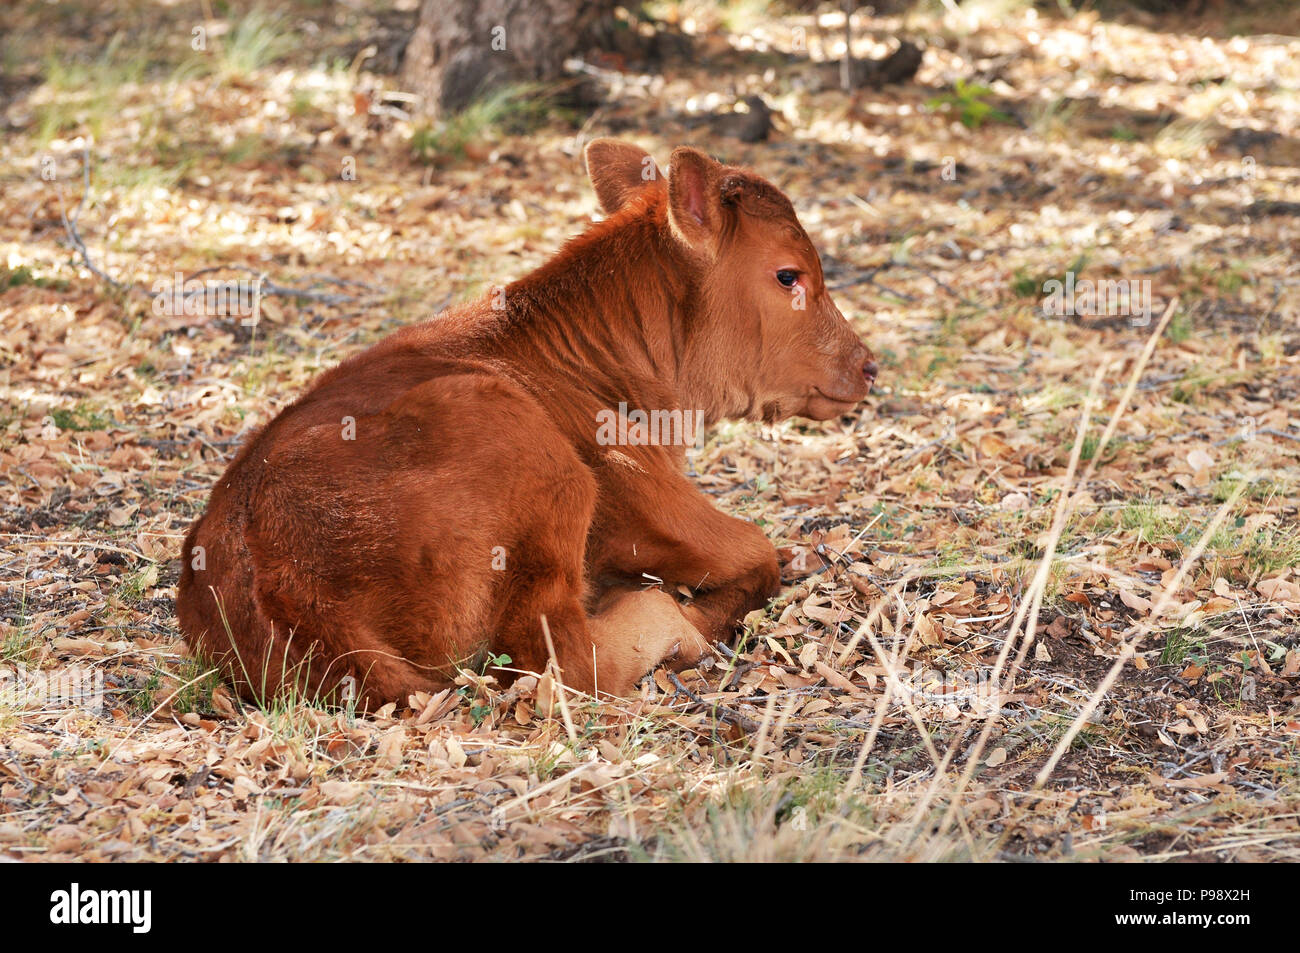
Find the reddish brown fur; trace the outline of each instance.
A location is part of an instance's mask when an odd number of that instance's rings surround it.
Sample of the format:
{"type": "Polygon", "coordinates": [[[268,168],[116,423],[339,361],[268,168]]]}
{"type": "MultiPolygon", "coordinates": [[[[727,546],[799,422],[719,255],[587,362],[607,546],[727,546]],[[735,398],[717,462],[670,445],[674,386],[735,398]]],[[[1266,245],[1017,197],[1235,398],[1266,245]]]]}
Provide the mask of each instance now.
{"type": "Polygon", "coordinates": [[[446,683],[461,666],[478,666],[486,653],[511,655],[514,668],[541,672],[549,659],[541,625],[545,617],[566,684],[625,695],[640,677],[666,659],[691,662],[775,593],[780,580],[774,547],[753,524],[721,514],[683,475],[683,446],[601,446],[597,441],[597,412],[614,408],[701,409],[710,422],[726,417],[775,420],[797,414],[823,419],[845,413],[868,392],[876,366],[826,292],[818,257],[786,197],[769,182],[687,148],[674,151],[667,180],[640,148],[600,139],[586,150],[589,170],[607,219],[573,240],[550,262],[507,287],[499,310],[490,296],[398,332],[321,376],[309,392],[248,441],[214,489],[208,509],[186,538],[177,610],[184,633],[203,655],[219,663],[245,696],[264,701],[290,683],[310,695],[334,696],[344,675],[355,679],[365,704],[399,699],[446,683]],[[686,607],[659,590],[637,591],[644,573],[663,580],[667,592],[686,585],[697,595],[686,607]],[[797,269],[807,308],[797,311],[775,274],[797,269]]]}

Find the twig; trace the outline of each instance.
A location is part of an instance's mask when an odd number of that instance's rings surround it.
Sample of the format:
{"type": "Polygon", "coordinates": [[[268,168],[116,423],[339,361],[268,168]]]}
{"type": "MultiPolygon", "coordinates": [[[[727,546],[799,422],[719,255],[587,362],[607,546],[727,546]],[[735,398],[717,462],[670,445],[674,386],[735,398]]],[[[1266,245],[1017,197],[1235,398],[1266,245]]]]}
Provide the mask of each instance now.
{"type": "Polygon", "coordinates": [[[889,293],[908,301],[916,301],[916,297],[898,291],[875,280],[875,276],[881,272],[893,268],[900,268],[914,271],[929,279],[938,287],[968,307],[979,308],[983,306],[965,297],[949,285],[936,277],[927,270],[916,265],[891,259],[883,263],[860,271],[851,277],[836,282],[827,286],[830,291],[846,289],[861,283],[871,284],[889,293]]]}
{"type": "Polygon", "coordinates": [[[27,540],[40,541],[42,546],[66,546],[86,548],[107,552],[112,552],[149,562],[156,563],[160,560],[144,555],[143,553],[116,546],[111,544],[92,540],[57,540],[35,534],[6,534],[7,538],[15,540],[27,540]]]}
{"type": "Polygon", "coordinates": [[[1293,434],[1273,428],[1261,428],[1255,431],[1257,434],[1265,434],[1282,438],[1293,441],[1300,442],[1300,435],[1293,434]]]}
{"type": "Polygon", "coordinates": [[[549,655],[550,663],[554,670],[557,689],[556,695],[558,699],[562,717],[570,743],[576,747],[578,740],[577,734],[569,712],[561,668],[557,659],[547,618],[544,614],[540,617],[543,634],[549,655]]]}
{"type": "MultiPolygon", "coordinates": [[[[187,281],[195,279],[203,275],[225,270],[237,271],[256,276],[260,283],[260,296],[265,297],[283,297],[317,301],[329,305],[338,305],[356,303],[366,300],[366,296],[353,295],[336,292],[319,291],[312,288],[299,288],[279,284],[267,278],[265,273],[249,266],[239,265],[218,265],[202,269],[187,277],[187,281]]],[[[375,295],[379,293],[374,287],[361,282],[321,275],[314,275],[309,278],[338,285],[349,285],[363,288],[375,295]]],[[[199,288],[184,292],[185,297],[202,292],[199,288]]]]}
{"type": "Polygon", "coordinates": [[[730,722],[736,725],[746,732],[751,733],[758,729],[759,725],[739,712],[735,712],[722,705],[708,702],[701,698],[681,682],[677,674],[668,670],[667,675],[675,689],[675,694],[679,693],[684,695],[694,703],[712,710],[720,720],[730,722]]]}
{"type": "Polygon", "coordinates": [[[982,307],[978,303],[966,298],[950,286],[937,278],[927,270],[911,263],[890,261],[892,266],[911,270],[919,273],[930,280],[938,287],[969,307],[977,308],[982,307]]]}
{"type": "Polygon", "coordinates": [[[851,20],[857,0],[840,0],[845,19],[844,26],[845,53],[840,65],[841,87],[845,93],[853,93],[854,87],[852,41],[852,24],[851,20]]]}
{"type": "Polygon", "coordinates": [[[119,292],[135,290],[140,290],[133,284],[122,284],[113,278],[95,264],[84,241],[81,236],[78,227],[79,218],[90,191],[90,167],[88,147],[83,147],[82,153],[83,173],[83,193],[70,219],[61,201],[60,213],[67,236],[80,255],[84,265],[95,275],[119,292]]]}
{"type": "Polygon", "coordinates": [[[827,286],[830,291],[842,290],[864,283],[870,284],[889,294],[903,301],[914,302],[918,299],[914,296],[907,294],[875,280],[875,269],[869,274],[860,275],[851,279],[847,279],[827,286]]]}

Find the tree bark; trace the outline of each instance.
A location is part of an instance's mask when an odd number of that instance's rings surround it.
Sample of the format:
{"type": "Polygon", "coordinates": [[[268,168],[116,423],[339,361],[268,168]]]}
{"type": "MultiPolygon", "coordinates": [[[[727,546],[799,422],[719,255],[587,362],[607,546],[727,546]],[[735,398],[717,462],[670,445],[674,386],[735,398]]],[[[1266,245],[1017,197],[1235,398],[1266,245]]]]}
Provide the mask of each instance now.
{"type": "Polygon", "coordinates": [[[562,77],[565,58],[584,52],[594,23],[611,15],[620,0],[423,0],[417,25],[405,53],[401,77],[404,88],[419,97],[417,111],[428,116],[458,111],[489,89],[507,83],[529,81],[548,82],[562,77]]]}

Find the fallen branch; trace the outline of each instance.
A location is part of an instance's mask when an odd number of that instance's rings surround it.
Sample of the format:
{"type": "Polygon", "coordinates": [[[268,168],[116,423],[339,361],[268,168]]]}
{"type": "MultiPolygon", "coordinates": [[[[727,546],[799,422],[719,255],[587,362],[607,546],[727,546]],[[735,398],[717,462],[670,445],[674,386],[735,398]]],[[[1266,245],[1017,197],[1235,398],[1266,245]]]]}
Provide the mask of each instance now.
{"type": "MultiPolygon", "coordinates": [[[[269,279],[263,271],[244,265],[217,265],[205,268],[188,276],[186,282],[197,280],[201,276],[222,271],[235,271],[257,276],[260,297],[282,297],[317,301],[329,305],[355,304],[365,301],[370,297],[381,294],[381,290],[363,282],[323,275],[308,276],[318,283],[324,282],[342,286],[353,286],[367,290],[370,295],[353,295],[319,291],[310,285],[305,288],[281,285],[269,279]]],[[[184,298],[200,292],[200,288],[184,292],[184,298]]]]}
{"type": "Polygon", "coordinates": [[[733,711],[720,704],[716,704],[705,701],[681,682],[675,672],[667,671],[666,675],[675,688],[674,695],[679,694],[685,695],[694,704],[705,707],[713,712],[719,720],[735,724],[747,733],[754,733],[760,726],[741,713],[733,711]]]}
{"type": "Polygon", "coordinates": [[[71,217],[67,215],[65,207],[61,201],[60,213],[64,227],[70,242],[80,255],[84,265],[95,275],[119,292],[141,290],[132,284],[122,284],[113,278],[95,264],[84,241],[81,236],[78,227],[79,218],[90,191],[90,169],[88,147],[83,147],[83,193],[71,217]]]}
{"type": "Polygon", "coordinates": [[[901,268],[916,272],[932,281],[936,286],[950,295],[967,307],[979,308],[984,306],[963,296],[950,285],[936,277],[927,270],[919,266],[891,259],[883,263],[860,271],[850,278],[843,279],[827,286],[828,290],[832,291],[850,288],[863,283],[870,284],[906,301],[917,301],[916,297],[898,291],[875,280],[875,275],[892,268],[901,268]]]}

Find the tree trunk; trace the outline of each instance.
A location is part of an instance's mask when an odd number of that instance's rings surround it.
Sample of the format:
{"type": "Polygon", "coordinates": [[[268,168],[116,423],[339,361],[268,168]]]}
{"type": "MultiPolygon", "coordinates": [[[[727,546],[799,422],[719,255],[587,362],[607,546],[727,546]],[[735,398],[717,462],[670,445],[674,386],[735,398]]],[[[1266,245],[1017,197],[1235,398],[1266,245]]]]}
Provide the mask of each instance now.
{"type": "Polygon", "coordinates": [[[423,0],[417,25],[405,53],[401,77],[404,88],[421,98],[416,110],[428,116],[458,111],[487,89],[507,83],[526,81],[548,82],[562,77],[565,58],[584,52],[593,24],[610,15],[621,0],[423,0]]]}

